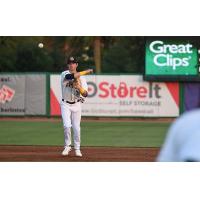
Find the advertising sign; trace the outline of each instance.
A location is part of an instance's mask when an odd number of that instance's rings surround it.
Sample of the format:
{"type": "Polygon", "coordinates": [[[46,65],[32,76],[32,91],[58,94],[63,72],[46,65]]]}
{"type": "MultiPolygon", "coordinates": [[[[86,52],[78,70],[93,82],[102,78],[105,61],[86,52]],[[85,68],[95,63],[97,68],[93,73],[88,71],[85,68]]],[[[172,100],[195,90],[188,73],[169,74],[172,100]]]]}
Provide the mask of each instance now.
{"type": "Polygon", "coordinates": [[[23,74],[22,76],[18,75],[0,75],[0,115],[24,115],[25,111],[25,100],[24,102],[25,96],[25,77],[23,74]]]}
{"type": "MultiPolygon", "coordinates": [[[[90,75],[86,77],[88,85],[88,96],[85,101],[82,105],[82,115],[85,116],[139,116],[170,117],[179,116],[179,83],[151,83],[143,81],[142,76],[138,75],[90,75]]],[[[60,75],[51,75],[51,115],[60,115],[60,107],[59,103],[61,99],[60,79],[60,75]]]]}
{"type": "Polygon", "coordinates": [[[46,113],[46,77],[43,73],[43,75],[38,74],[38,75],[34,74],[34,75],[29,74],[25,75],[9,75],[4,74],[0,75],[0,115],[5,116],[9,116],[38,115],[45,115],[46,113]]]}
{"type": "Polygon", "coordinates": [[[162,80],[162,78],[176,81],[181,80],[185,80],[198,79],[199,77],[198,51],[196,45],[193,41],[187,40],[182,39],[177,37],[172,39],[170,38],[155,38],[146,40],[145,57],[145,80],[162,80]]]}

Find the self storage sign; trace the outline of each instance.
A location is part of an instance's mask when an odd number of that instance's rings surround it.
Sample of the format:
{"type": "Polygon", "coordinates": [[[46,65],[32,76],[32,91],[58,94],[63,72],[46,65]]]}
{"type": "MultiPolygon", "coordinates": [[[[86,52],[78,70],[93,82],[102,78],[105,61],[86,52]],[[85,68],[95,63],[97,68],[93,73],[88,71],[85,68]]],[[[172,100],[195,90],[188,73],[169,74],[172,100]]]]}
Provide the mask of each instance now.
{"type": "MultiPolygon", "coordinates": [[[[82,105],[82,116],[115,116],[119,117],[124,116],[135,116],[142,117],[146,116],[153,117],[175,117],[179,115],[179,83],[163,83],[147,82],[143,80],[141,75],[87,75],[86,78],[88,86],[88,96],[85,101],[82,105]]],[[[50,94],[51,116],[61,115],[60,108],[61,93],[60,82],[60,75],[51,74],[50,79],[50,88],[51,86],[50,94]]]]}
{"type": "Polygon", "coordinates": [[[146,75],[197,75],[198,73],[198,53],[197,49],[194,45],[194,44],[187,40],[180,40],[172,39],[174,40],[164,39],[150,39],[152,40],[147,40],[146,44],[145,59],[145,71],[146,75]]]}

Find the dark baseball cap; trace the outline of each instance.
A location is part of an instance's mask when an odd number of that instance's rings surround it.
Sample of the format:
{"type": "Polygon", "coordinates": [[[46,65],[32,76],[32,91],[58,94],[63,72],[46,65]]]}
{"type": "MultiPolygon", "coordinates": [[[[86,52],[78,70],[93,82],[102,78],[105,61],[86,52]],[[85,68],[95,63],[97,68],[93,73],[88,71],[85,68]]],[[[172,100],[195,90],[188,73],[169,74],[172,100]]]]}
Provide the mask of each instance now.
{"type": "Polygon", "coordinates": [[[67,63],[67,64],[74,63],[78,63],[78,60],[75,58],[71,56],[71,57],[68,58],[67,63]]]}

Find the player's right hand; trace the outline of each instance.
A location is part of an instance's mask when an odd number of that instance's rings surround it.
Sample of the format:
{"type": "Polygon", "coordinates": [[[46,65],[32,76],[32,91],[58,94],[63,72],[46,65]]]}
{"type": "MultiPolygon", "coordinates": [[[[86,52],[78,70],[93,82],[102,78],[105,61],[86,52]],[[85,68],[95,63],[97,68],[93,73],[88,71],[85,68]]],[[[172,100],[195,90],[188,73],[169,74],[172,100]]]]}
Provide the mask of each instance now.
{"type": "Polygon", "coordinates": [[[87,74],[89,74],[93,73],[93,69],[89,69],[85,71],[87,71],[87,74]]]}
{"type": "Polygon", "coordinates": [[[93,73],[93,69],[87,69],[87,70],[79,72],[80,76],[85,75],[87,75],[93,73]]]}

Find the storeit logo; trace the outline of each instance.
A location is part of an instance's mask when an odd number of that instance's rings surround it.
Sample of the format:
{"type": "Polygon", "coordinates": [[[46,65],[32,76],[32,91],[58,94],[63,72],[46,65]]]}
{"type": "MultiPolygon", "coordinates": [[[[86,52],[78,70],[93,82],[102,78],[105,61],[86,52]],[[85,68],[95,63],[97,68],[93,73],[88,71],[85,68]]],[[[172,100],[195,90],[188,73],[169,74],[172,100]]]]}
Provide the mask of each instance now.
{"type": "Polygon", "coordinates": [[[15,90],[14,90],[11,88],[5,85],[4,84],[0,90],[0,103],[4,104],[4,103],[12,101],[13,98],[15,94],[15,90]]]}
{"type": "Polygon", "coordinates": [[[157,40],[152,42],[151,42],[149,46],[149,49],[151,53],[154,53],[153,63],[157,66],[159,67],[163,67],[167,66],[168,67],[172,67],[173,70],[176,70],[176,67],[187,67],[190,65],[190,61],[192,57],[193,51],[193,45],[188,43],[186,44],[164,44],[164,42],[159,40],[157,40]]]}
{"type": "Polygon", "coordinates": [[[93,97],[97,95],[100,98],[109,98],[107,97],[116,98],[136,98],[143,99],[147,97],[150,98],[157,98],[157,99],[161,98],[160,92],[161,88],[158,84],[149,83],[149,84],[145,86],[141,85],[134,86],[134,85],[129,86],[124,82],[120,82],[119,84],[111,83],[106,81],[102,81],[97,85],[93,82],[87,82],[88,86],[88,97],[93,97]]]}

